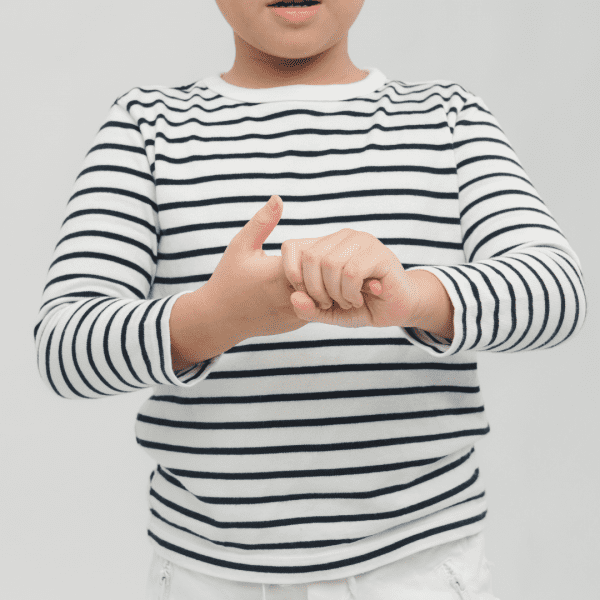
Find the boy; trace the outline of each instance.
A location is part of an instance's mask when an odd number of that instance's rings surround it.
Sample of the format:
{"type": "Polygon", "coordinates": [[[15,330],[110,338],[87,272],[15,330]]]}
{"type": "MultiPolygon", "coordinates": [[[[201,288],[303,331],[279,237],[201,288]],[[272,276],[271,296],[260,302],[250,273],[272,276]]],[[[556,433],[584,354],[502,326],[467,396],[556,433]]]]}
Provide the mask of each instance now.
{"type": "Polygon", "coordinates": [[[357,69],[347,55],[347,34],[364,3],[358,0],[323,0],[317,7],[275,10],[267,0],[216,0],[234,32],[236,59],[230,72],[178,88],[135,88],[115,101],[78,178],[48,276],[35,335],[40,374],[58,395],[71,398],[95,398],[155,387],[138,414],[135,439],[158,462],[150,480],[148,534],[155,550],[148,586],[148,598],[346,599],[449,598],[494,599],[482,538],[488,504],[473,445],[489,432],[477,375],[476,353],[548,349],[572,337],[582,328],[587,308],[580,261],[528,178],[498,124],[481,99],[451,81],[408,83],[389,79],[377,68],[357,69]]]}

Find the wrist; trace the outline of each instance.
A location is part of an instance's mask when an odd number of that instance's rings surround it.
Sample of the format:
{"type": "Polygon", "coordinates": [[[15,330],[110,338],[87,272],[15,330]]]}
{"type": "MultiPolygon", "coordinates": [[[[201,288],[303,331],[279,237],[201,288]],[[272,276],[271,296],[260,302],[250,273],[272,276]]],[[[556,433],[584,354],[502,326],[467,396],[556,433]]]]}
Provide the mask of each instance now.
{"type": "Polygon", "coordinates": [[[414,281],[417,286],[419,300],[417,313],[413,317],[409,326],[416,327],[448,339],[454,339],[454,307],[445,287],[439,279],[433,273],[423,270],[414,270],[407,273],[414,281]]]}
{"type": "Polygon", "coordinates": [[[243,340],[240,330],[223,314],[219,304],[213,297],[209,288],[205,285],[191,293],[181,296],[175,303],[172,310],[170,321],[172,360],[179,369],[203,362],[223,353],[243,340]]]}

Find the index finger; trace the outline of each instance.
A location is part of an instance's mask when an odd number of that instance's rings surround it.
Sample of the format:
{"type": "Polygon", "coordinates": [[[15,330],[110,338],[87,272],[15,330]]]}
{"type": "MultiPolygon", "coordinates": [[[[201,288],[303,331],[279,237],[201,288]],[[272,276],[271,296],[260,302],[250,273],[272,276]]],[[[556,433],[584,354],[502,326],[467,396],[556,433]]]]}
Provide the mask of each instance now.
{"type": "Polygon", "coordinates": [[[284,241],[281,246],[281,252],[284,270],[287,278],[297,291],[306,291],[303,281],[302,266],[302,250],[310,247],[322,238],[306,238],[302,239],[292,239],[284,241]]]}

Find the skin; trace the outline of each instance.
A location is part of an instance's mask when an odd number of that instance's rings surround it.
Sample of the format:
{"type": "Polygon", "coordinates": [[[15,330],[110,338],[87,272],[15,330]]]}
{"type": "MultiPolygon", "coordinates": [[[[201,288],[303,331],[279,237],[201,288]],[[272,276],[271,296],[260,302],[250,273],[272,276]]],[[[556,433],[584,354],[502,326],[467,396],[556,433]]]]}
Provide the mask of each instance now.
{"type": "Polygon", "coordinates": [[[235,86],[256,89],[295,85],[318,85],[345,84],[360,81],[368,76],[368,71],[360,69],[353,64],[348,54],[348,31],[360,13],[365,0],[322,0],[320,12],[307,23],[291,23],[277,16],[269,5],[277,0],[215,0],[224,17],[233,29],[236,54],[233,67],[220,78],[235,86]]]}

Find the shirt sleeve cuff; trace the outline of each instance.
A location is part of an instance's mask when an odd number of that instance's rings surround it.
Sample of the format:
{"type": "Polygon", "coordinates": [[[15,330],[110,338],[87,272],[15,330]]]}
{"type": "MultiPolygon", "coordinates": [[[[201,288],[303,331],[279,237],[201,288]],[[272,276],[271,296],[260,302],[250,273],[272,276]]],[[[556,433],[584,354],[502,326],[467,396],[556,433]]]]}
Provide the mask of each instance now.
{"type": "Polygon", "coordinates": [[[212,367],[223,354],[221,354],[212,358],[182,370],[174,371],[175,377],[183,384],[189,384],[182,387],[189,387],[205,379],[212,369],[212,367]]]}
{"type": "Polygon", "coordinates": [[[213,367],[223,355],[221,354],[181,370],[174,371],[172,367],[172,361],[169,322],[172,308],[178,298],[185,294],[194,292],[190,290],[172,296],[167,304],[163,317],[163,328],[165,332],[163,336],[164,344],[163,351],[165,358],[165,367],[168,384],[186,388],[193,387],[206,378],[211,372],[213,367]]]}
{"type": "Polygon", "coordinates": [[[420,348],[432,356],[439,357],[437,358],[451,356],[459,352],[460,343],[459,342],[463,335],[463,330],[461,325],[463,312],[462,305],[456,292],[450,280],[441,269],[434,267],[426,267],[416,266],[406,270],[408,272],[415,270],[422,270],[430,272],[438,278],[444,286],[454,306],[454,317],[453,321],[454,329],[454,338],[451,340],[417,327],[406,327],[400,326],[406,337],[412,344],[420,348]]]}

